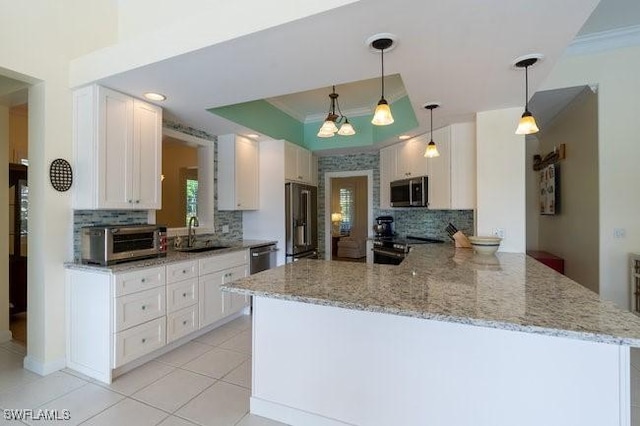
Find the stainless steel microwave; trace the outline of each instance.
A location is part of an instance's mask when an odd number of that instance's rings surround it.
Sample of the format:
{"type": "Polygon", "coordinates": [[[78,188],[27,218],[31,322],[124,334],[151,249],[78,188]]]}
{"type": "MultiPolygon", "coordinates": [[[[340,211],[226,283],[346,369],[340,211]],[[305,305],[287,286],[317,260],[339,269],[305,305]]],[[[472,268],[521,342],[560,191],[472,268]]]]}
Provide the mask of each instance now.
{"type": "Polygon", "coordinates": [[[115,263],[152,257],[166,256],[167,250],[167,244],[166,227],[155,225],[96,225],[98,226],[82,227],[81,232],[81,262],[87,264],[110,265],[115,263]]]}
{"type": "Polygon", "coordinates": [[[428,177],[426,176],[412,178],[394,181],[390,182],[390,205],[393,207],[428,207],[428,177]]]}

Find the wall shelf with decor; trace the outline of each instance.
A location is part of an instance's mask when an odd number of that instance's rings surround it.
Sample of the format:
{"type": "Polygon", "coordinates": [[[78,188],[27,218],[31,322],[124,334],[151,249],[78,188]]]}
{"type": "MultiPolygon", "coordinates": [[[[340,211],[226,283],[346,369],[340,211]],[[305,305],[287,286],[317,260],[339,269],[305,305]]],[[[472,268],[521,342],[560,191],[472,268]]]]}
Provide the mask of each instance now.
{"type": "Polygon", "coordinates": [[[640,314],[640,254],[630,254],[630,267],[631,271],[630,275],[631,307],[631,311],[637,314],[640,314]]]}

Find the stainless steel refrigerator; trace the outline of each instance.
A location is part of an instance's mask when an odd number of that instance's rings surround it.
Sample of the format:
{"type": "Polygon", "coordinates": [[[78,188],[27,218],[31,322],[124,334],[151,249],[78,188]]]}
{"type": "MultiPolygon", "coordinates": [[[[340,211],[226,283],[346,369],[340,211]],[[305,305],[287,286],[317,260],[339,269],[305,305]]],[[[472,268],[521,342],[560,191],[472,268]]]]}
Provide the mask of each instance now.
{"type": "Polygon", "coordinates": [[[295,183],[285,183],[285,216],[286,238],[286,263],[292,262],[302,258],[317,258],[317,243],[318,239],[317,230],[317,188],[313,186],[295,183]]]}

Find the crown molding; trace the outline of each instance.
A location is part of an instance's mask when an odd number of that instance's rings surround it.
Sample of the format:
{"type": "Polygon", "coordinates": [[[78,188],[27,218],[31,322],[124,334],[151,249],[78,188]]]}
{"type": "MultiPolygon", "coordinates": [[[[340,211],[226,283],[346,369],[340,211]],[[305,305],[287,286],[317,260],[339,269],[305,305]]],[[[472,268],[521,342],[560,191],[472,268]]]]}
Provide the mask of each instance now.
{"type": "Polygon", "coordinates": [[[570,56],[577,55],[582,55],[600,52],[633,46],[640,45],[640,25],[635,25],[622,28],[599,32],[576,37],[570,45],[566,48],[565,54],[570,56]]]}
{"type": "Polygon", "coordinates": [[[305,122],[305,116],[298,111],[290,108],[284,103],[276,99],[273,98],[269,99],[264,99],[266,102],[279,109],[288,115],[301,122],[305,122]]]}

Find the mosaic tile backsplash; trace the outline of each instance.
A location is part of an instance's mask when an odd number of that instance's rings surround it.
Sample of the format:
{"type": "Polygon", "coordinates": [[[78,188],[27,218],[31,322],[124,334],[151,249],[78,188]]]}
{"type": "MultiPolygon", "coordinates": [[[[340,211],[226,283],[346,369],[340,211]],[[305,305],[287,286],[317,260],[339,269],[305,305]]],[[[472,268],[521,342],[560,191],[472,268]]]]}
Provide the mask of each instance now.
{"type": "Polygon", "coordinates": [[[472,235],[474,231],[474,219],[473,210],[430,210],[423,208],[397,208],[385,210],[380,210],[380,188],[379,153],[362,153],[364,154],[342,155],[319,157],[318,162],[318,174],[319,178],[318,187],[318,224],[319,252],[324,254],[325,230],[324,219],[325,215],[324,200],[325,195],[324,174],[328,172],[335,172],[365,170],[373,170],[373,217],[384,215],[394,216],[394,229],[397,234],[404,236],[405,235],[428,236],[450,241],[445,229],[449,222],[468,235],[472,235]]]}
{"type": "MultiPolygon", "coordinates": [[[[147,224],[147,211],[143,210],[139,211],[121,210],[76,210],[74,213],[74,259],[80,259],[80,228],[98,224],[147,224]]],[[[215,233],[228,240],[237,240],[242,239],[242,212],[238,211],[218,211],[217,173],[214,173],[214,219],[215,233]],[[227,224],[229,227],[229,233],[222,234],[222,227],[227,224]]],[[[165,120],[163,120],[163,126],[194,136],[207,140],[216,141],[216,137],[206,132],[176,123],[165,120]]],[[[214,165],[216,172],[218,159],[217,150],[217,144],[215,144],[214,165]]]]}

